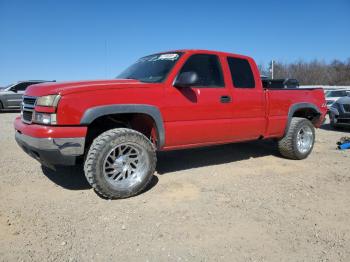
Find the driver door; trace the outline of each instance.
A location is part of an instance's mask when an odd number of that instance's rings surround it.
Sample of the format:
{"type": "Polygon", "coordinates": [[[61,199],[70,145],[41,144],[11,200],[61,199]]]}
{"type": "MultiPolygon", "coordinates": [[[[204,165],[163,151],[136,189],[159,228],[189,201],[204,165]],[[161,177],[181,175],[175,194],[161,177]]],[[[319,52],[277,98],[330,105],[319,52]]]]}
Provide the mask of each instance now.
{"type": "Polygon", "coordinates": [[[198,80],[194,86],[188,87],[176,87],[173,85],[167,88],[166,95],[166,105],[163,111],[165,121],[166,135],[166,140],[165,147],[183,147],[223,142],[231,140],[232,123],[231,92],[225,85],[224,77],[221,65],[221,58],[213,54],[192,54],[186,61],[178,73],[178,75],[184,72],[195,72],[198,76],[198,80]]]}

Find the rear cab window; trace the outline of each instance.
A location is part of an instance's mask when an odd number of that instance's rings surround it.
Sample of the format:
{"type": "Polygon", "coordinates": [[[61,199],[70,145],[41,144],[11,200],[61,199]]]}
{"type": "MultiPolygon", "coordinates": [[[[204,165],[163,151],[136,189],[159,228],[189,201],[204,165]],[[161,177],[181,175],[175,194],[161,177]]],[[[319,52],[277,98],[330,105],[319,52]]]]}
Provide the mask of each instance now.
{"type": "Polygon", "coordinates": [[[235,88],[255,88],[255,80],[253,72],[248,60],[246,59],[234,57],[227,57],[227,60],[231,75],[232,81],[233,84],[235,88]]]}
{"type": "Polygon", "coordinates": [[[194,54],[189,57],[181,69],[179,74],[186,72],[195,72],[198,76],[198,80],[194,87],[212,88],[225,87],[223,75],[221,66],[219,58],[217,55],[207,54],[194,54]]]}

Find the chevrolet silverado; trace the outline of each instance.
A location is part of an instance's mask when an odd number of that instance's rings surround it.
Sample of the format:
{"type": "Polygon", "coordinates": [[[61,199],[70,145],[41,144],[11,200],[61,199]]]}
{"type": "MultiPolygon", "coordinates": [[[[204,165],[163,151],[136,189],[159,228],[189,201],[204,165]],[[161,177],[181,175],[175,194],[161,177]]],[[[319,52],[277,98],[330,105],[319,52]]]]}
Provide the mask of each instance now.
{"type": "Polygon", "coordinates": [[[315,129],[322,124],[327,110],[323,90],[313,89],[264,88],[260,76],[257,66],[253,59],[247,56],[221,52],[201,50],[179,50],[160,53],[142,57],[120,74],[116,79],[110,80],[47,83],[31,86],[26,90],[23,99],[21,114],[14,122],[16,140],[23,150],[46,166],[53,167],[57,165],[75,165],[78,159],[84,160],[84,170],[87,180],[97,193],[107,198],[123,198],[135,195],[142,191],[150,181],[156,168],[156,151],[180,149],[262,139],[273,139],[277,142],[280,153],[285,157],[298,160],[306,158],[312,150],[315,139],[315,129]]]}

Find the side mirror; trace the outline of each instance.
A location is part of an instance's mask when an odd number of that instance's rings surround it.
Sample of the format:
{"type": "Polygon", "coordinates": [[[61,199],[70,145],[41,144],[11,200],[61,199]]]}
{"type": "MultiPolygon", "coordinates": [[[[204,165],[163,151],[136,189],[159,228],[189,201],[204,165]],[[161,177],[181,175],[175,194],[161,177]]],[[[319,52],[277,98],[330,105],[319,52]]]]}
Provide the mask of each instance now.
{"type": "Polygon", "coordinates": [[[191,71],[189,72],[184,72],[179,75],[178,76],[175,81],[174,84],[175,87],[188,87],[192,86],[197,83],[198,79],[198,76],[196,72],[191,71]]]}
{"type": "Polygon", "coordinates": [[[16,88],[12,88],[11,91],[13,91],[15,93],[19,92],[18,91],[16,88]]]}

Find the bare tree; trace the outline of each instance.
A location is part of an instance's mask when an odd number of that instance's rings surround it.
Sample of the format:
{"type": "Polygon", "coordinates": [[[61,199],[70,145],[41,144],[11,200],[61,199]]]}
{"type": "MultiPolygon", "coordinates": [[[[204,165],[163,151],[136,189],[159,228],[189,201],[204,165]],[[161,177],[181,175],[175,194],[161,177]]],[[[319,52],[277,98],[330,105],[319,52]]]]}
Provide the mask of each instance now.
{"type": "MultiPolygon", "coordinates": [[[[274,72],[275,78],[293,78],[297,79],[300,83],[302,85],[350,85],[350,57],[347,61],[333,60],[332,62],[328,63],[319,60],[315,60],[308,62],[301,60],[291,63],[283,63],[276,61],[274,65],[274,72]]],[[[270,75],[267,69],[262,64],[258,67],[262,75],[270,75]]]]}

